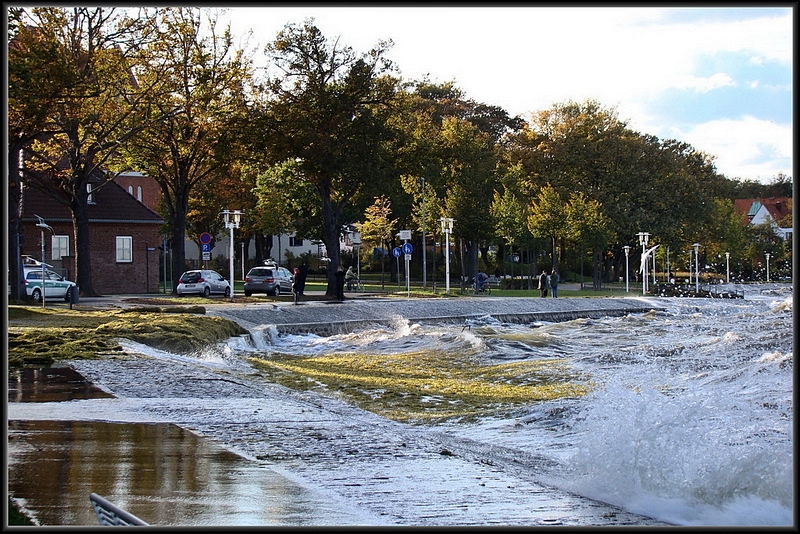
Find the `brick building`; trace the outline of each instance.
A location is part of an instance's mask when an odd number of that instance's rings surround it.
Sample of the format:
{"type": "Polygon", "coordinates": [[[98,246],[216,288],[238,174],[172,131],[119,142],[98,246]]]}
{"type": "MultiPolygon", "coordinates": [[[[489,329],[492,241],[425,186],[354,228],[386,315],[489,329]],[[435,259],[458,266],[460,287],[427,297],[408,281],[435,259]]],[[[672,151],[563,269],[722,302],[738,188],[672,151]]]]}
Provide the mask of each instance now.
{"type": "MultiPolygon", "coordinates": [[[[108,182],[92,191],[88,208],[90,229],[92,284],[97,294],[131,294],[157,291],[159,287],[159,246],[162,242],[161,227],[164,223],[162,218],[115,182],[108,182]]],[[[45,261],[70,280],[76,281],[75,238],[71,212],[69,208],[36,189],[29,187],[25,189],[22,221],[23,237],[21,254],[42,260],[42,229],[36,226],[40,216],[53,232],[44,231],[45,249],[45,261]]]]}

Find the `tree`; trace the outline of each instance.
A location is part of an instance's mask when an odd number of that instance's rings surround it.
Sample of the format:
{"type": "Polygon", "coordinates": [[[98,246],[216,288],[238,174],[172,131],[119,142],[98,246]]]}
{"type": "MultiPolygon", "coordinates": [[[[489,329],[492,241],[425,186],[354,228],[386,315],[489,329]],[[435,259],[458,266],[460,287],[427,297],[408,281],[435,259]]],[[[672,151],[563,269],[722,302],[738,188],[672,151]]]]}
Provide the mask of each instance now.
{"type": "MultiPolygon", "coordinates": [[[[145,49],[151,60],[140,69],[139,78],[160,87],[152,105],[167,119],[158,122],[139,134],[127,148],[127,165],[147,173],[160,184],[171,236],[173,273],[182,273],[185,267],[185,239],[192,192],[202,184],[209,186],[226,174],[241,155],[243,125],[247,123],[251,76],[251,65],[241,51],[234,48],[229,27],[218,33],[216,15],[206,11],[205,25],[198,9],[181,7],[157,10],[158,28],[157,37],[145,49]]],[[[176,292],[178,279],[172,281],[172,293],[176,292]]]]}
{"type": "Polygon", "coordinates": [[[542,188],[530,207],[527,220],[527,226],[532,235],[539,237],[547,237],[552,247],[552,269],[558,270],[558,258],[556,250],[556,240],[561,233],[565,232],[567,225],[567,213],[563,200],[556,189],[549,184],[542,188]]]}
{"type": "Polygon", "coordinates": [[[397,81],[386,75],[392,66],[384,57],[391,43],[381,42],[366,54],[356,55],[352,49],[327,40],[310,19],[302,25],[288,24],[266,50],[273,64],[281,73],[267,84],[273,97],[264,120],[263,129],[273,163],[288,160],[295,160],[299,169],[297,179],[312,185],[317,192],[320,208],[319,214],[322,238],[329,255],[327,296],[336,296],[334,272],[340,264],[340,239],[343,225],[353,221],[346,220],[346,213],[352,202],[366,187],[373,187],[397,176],[392,166],[388,145],[394,134],[387,125],[397,81]]]}
{"type": "Polygon", "coordinates": [[[375,198],[372,206],[368,207],[365,213],[365,222],[361,224],[360,229],[362,243],[368,247],[371,246],[380,250],[382,270],[381,283],[383,289],[384,283],[383,277],[386,246],[386,242],[391,238],[394,229],[397,223],[396,219],[389,219],[392,212],[391,205],[391,201],[385,196],[375,198]]]}
{"type": "MultiPolygon", "coordinates": [[[[71,210],[74,230],[77,282],[83,295],[94,295],[91,271],[91,249],[88,212],[89,189],[98,189],[113,178],[105,169],[119,154],[119,146],[159,117],[152,117],[147,107],[147,100],[153,88],[147,84],[139,84],[132,74],[140,45],[147,40],[147,21],[118,16],[112,8],[32,8],[30,14],[36,29],[30,30],[42,46],[33,46],[40,51],[46,50],[43,57],[53,59],[55,64],[38,73],[39,78],[31,77],[20,81],[29,84],[23,87],[36,95],[42,95],[58,86],[55,99],[44,98],[47,127],[26,148],[25,178],[31,186],[38,188],[71,210]]],[[[42,56],[33,53],[33,65],[37,64],[42,56]]],[[[23,109],[28,98],[23,96],[23,109]]]]}
{"type": "Polygon", "coordinates": [[[569,200],[565,207],[566,219],[566,237],[578,244],[590,246],[594,255],[593,284],[593,289],[601,290],[601,283],[603,251],[612,236],[610,219],[604,213],[602,205],[597,200],[589,200],[583,192],[573,192],[570,196],[569,200]]]}

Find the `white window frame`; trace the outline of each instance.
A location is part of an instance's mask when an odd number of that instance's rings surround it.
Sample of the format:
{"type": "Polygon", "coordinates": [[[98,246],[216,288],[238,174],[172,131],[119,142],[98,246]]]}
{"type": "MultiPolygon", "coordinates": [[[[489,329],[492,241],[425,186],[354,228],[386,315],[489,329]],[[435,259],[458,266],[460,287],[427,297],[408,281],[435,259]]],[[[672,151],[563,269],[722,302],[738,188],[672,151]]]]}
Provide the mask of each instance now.
{"type": "Polygon", "coordinates": [[[69,235],[52,235],[51,242],[51,260],[60,260],[62,257],[70,255],[69,250],[69,235]]]}
{"type": "Polygon", "coordinates": [[[116,263],[130,263],[133,261],[132,254],[132,236],[116,236],[116,263]]]}

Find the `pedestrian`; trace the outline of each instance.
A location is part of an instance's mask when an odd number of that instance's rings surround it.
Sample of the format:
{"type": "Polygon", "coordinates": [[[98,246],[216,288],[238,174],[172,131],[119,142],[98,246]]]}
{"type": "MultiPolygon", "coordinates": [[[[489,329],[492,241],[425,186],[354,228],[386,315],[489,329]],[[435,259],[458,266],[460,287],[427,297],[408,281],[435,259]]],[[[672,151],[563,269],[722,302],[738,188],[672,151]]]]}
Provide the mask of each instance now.
{"type": "Polygon", "coordinates": [[[335,286],[337,299],[340,301],[344,301],[344,284],[345,275],[343,270],[341,266],[338,266],[334,276],[335,280],[335,286]]]}
{"type": "Polygon", "coordinates": [[[345,274],[345,280],[347,287],[348,292],[353,290],[353,286],[357,279],[357,275],[354,271],[352,266],[349,266],[345,274]]]}
{"type": "Polygon", "coordinates": [[[297,304],[300,299],[300,267],[295,267],[293,271],[292,286],[292,291],[294,298],[294,303],[297,304]]]}
{"type": "Polygon", "coordinates": [[[540,291],[540,295],[542,298],[547,297],[548,281],[548,275],[546,270],[543,270],[539,278],[539,283],[538,288],[540,291]]]}
{"type": "Polygon", "coordinates": [[[558,288],[559,283],[560,279],[559,275],[556,269],[553,269],[550,278],[550,282],[552,293],[552,298],[557,298],[558,288]]]}
{"type": "Polygon", "coordinates": [[[298,291],[298,295],[304,295],[304,290],[308,273],[308,265],[305,261],[299,266],[298,291]]]}

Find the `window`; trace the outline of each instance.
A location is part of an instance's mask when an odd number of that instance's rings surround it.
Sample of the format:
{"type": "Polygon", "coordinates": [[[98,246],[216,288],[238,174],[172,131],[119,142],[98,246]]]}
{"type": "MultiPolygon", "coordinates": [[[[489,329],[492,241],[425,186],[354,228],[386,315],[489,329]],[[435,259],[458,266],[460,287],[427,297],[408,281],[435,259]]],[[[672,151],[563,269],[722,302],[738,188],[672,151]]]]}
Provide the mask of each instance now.
{"type": "Polygon", "coordinates": [[[296,236],[290,236],[289,239],[289,246],[294,247],[299,247],[303,246],[303,239],[295,237],[296,236]]]}
{"type": "Polygon", "coordinates": [[[132,236],[116,236],[116,261],[119,263],[127,263],[132,262],[132,236]]]}
{"type": "Polygon", "coordinates": [[[137,186],[137,200],[140,202],[142,202],[142,188],[141,186],[137,186]]]}
{"type": "Polygon", "coordinates": [[[92,184],[88,183],[87,182],[86,186],[88,194],[87,203],[90,204],[94,204],[92,189],[92,184]]]}
{"type": "Polygon", "coordinates": [[[52,235],[52,260],[60,260],[62,257],[70,255],[69,250],[69,236],[65,235],[52,235]]]}
{"type": "Polygon", "coordinates": [[[130,185],[128,187],[128,192],[132,197],[133,195],[133,187],[134,186],[130,185]]]}

